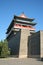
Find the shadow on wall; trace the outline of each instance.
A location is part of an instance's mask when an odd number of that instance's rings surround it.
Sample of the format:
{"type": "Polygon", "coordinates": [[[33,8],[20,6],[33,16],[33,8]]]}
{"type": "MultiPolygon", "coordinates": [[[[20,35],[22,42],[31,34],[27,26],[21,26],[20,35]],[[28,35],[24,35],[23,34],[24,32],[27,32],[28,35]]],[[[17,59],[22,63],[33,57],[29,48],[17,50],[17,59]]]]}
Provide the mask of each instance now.
{"type": "Polygon", "coordinates": [[[17,32],[15,36],[14,33],[12,35],[8,41],[8,45],[10,49],[10,52],[11,56],[15,57],[19,57],[20,45],[20,40],[21,34],[21,30],[17,32]]]}
{"type": "Polygon", "coordinates": [[[27,53],[27,57],[29,57],[30,53],[30,44],[29,46],[30,40],[30,36],[28,36],[28,40],[27,47],[28,52],[27,53]]]}
{"type": "Polygon", "coordinates": [[[35,34],[29,37],[28,38],[28,57],[35,58],[39,58],[40,56],[40,37],[39,33],[35,33],[35,34]]]}

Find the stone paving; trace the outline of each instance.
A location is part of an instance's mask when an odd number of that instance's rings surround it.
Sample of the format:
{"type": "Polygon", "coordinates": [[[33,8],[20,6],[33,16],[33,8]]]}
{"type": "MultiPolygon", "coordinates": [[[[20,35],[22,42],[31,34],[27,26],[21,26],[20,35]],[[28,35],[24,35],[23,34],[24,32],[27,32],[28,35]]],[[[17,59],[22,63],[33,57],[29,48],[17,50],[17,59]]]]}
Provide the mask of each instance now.
{"type": "Polygon", "coordinates": [[[31,58],[20,59],[16,58],[6,58],[8,59],[4,58],[6,59],[0,59],[0,65],[43,65],[43,61],[37,60],[39,59],[31,58]]]}

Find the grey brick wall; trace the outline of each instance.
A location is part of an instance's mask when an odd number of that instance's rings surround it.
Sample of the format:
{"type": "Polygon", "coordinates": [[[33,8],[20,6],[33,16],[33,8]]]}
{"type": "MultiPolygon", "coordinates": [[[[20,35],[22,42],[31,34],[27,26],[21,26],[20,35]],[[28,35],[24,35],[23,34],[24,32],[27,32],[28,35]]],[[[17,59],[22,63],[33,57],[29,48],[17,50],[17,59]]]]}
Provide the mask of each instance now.
{"type": "Polygon", "coordinates": [[[43,31],[40,31],[40,57],[43,58],[43,31]]]}
{"type": "Polygon", "coordinates": [[[11,38],[10,36],[10,39],[8,41],[8,45],[10,49],[11,53],[11,55],[14,55],[19,57],[19,53],[20,43],[20,36],[21,32],[20,31],[15,35],[13,34],[11,38]]]}
{"type": "Polygon", "coordinates": [[[28,46],[27,47],[28,40],[28,36],[30,36],[30,33],[28,29],[23,29],[21,30],[21,34],[20,45],[20,49],[19,58],[27,58],[28,46]]]}
{"type": "Polygon", "coordinates": [[[28,47],[27,45],[28,41],[28,36],[30,36],[30,33],[28,29],[22,29],[18,32],[17,33],[16,35],[12,34],[10,38],[8,40],[8,44],[11,51],[11,55],[14,55],[19,57],[20,58],[27,57],[28,47]]]}
{"type": "Polygon", "coordinates": [[[29,37],[28,48],[28,56],[31,57],[39,57],[40,53],[40,32],[36,32],[38,33],[35,33],[29,37]]]}
{"type": "Polygon", "coordinates": [[[30,31],[27,29],[22,29],[18,32],[17,33],[16,35],[12,34],[10,38],[8,40],[8,44],[11,51],[11,54],[19,57],[19,58],[23,58],[24,56],[24,58],[28,56],[29,57],[39,57],[43,58],[43,31],[39,31],[31,35],[30,36],[30,31]]]}

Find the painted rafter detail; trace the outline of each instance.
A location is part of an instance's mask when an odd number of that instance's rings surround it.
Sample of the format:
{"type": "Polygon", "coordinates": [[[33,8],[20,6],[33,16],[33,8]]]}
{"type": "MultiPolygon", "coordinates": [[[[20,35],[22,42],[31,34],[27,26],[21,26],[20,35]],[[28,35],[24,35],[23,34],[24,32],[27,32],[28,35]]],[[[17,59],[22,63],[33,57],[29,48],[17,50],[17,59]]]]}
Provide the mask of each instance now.
{"type": "Polygon", "coordinates": [[[16,25],[15,23],[14,28],[18,28],[23,29],[35,30],[36,29],[31,26],[25,26],[17,24],[16,25]]]}

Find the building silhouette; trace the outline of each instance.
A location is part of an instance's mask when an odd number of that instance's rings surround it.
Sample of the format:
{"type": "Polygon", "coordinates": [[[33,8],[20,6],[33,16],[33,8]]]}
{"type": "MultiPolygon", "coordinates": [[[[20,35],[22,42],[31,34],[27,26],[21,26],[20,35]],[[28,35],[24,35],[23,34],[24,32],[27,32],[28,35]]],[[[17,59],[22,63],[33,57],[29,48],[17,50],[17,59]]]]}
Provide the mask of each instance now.
{"type": "Polygon", "coordinates": [[[27,18],[23,12],[20,16],[17,16],[15,15],[7,30],[6,34],[7,34],[8,45],[10,49],[10,54],[14,56],[15,57],[22,58],[26,58],[29,57],[27,58],[32,57],[43,57],[43,31],[41,31],[35,32],[35,28],[33,27],[37,24],[34,22],[34,18],[27,18]]]}

